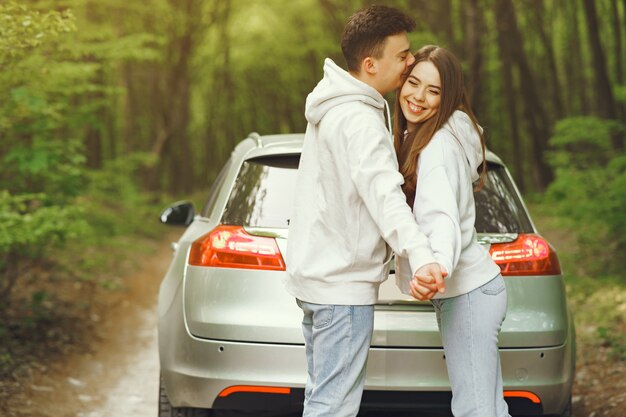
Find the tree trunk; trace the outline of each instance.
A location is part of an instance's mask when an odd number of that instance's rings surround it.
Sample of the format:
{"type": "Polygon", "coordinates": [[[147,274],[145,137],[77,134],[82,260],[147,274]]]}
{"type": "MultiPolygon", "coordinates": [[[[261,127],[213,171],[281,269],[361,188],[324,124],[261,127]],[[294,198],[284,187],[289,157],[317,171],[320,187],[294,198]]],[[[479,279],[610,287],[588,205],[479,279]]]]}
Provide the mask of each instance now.
{"type": "MultiPolygon", "coordinates": [[[[85,126],[84,140],[86,155],[86,166],[92,169],[101,169],[103,161],[103,148],[101,130],[97,124],[101,119],[101,117],[92,117],[96,115],[101,116],[104,112],[102,108],[103,95],[101,91],[95,91],[84,95],[86,96],[78,101],[83,100],[89,103],[99,103],[98,109],[93,111],[93,113],[85,126]]],[[[87,2],[85,5],[85,17],[89,22],[100,23],[102,19],[94,4],[87,2]]],[[[96,74],[97,83],[100,87],[106,85],[103,80],[102,73],[103,69],[100,67],[96,74]]],[[[90,56],[85,59],[93,64],[99,64],[97,57],[90,56]]],[[[82,103],[81,108],[86,104],[82,103]]]]}
{"type": "MultiPolygon", "coordinates": [[[[427,0],[409,0],[406,9],[409,15],[415,18],[418,31],[427,30],[437,35],[447,47],[461,59],[465,58],[463,45],[458,45],[455,40],[454,29],[452,0],[442,0],[435,2],[427,0]]],[[[412,49],[415,50],[424,45],[412,45],[412,49]]],[[[462,26],[464,22],[457,23],[462,26]]]]}
{"type": "MultiPolygon", "coordinates": [[[[86,161],[86,166],[92,169],[100,169],[102,166],[102,146],[100,133],[96,126],[94,126],[93,122],[86,126],[85,137],[86,161]]],[[[101,98],[94,98],[97,100],[101,100],[101,98]]]]}
{"type": "Polygon", "coordinates": [[[550,126],[542,102],[538,100],[540,96],[524,49],[522,36],[518,26],[515,12],[512,0],[496,0],[495,5],[496,24],[499,35],[507,43],[506,47],[511,55],[513,61],[519,71],[520,89],[518,93],[522,99],[524,114],[532,144],[533,161],[537,169],[533,171],[537,187],[542,190],[553,180],[553,172],[545,160],[545,154],[550,133],[550,126]]]}
{"type": "MultiPolygon", "coordinates": [[[[614,55],[615,59],[614,63],[615,67],[615,79],[618,84],[622,85],[624,82],[623,63],[622,46],[622,29],[618,7],[618,0],[612,0],[611,3],[612,18],[614,41],[614,55]]],[[[626,0],[625,1],[626,6],[626,0]]]]}
{"type": "Polygon", "coordinates": [[[483,85],[482,81],[484,77],[483,70],[483,57],[482,36],[486,31],[485,19],[481,9],[479,0],[472,0],[464,2],[466,21],[466,44],[464,49],[468,52],[466,58],[469,64],[469,69],[466,75],[466,85],[471,102],[472,108],[478,117],[482,114],[484,109],[484,98],[481,94],[483,90],[483,85]]]}
{"type": "Polygon", "coordinates": [[[584,67],[581,48],[582,42],[580,36],[581,30],[579,20],[578,2],[572,2],[565,0],[561,4],[565,11],[565,16],[566,20],[570,21],[572,25],[566,25],[566,43],[568,52],[564,56],[564,67],[568,69],[565,72],[565,84],[569,87],[564,89],[565,101],[568,115],[589,114],[589,105],[588,92],[582,71],[584,67]]]}
{"type": "Polygon", "coordinates": [[[453,49],[458,49],[455,45],[455,40],[453,28],[452,4],[451,0],[440,0],[436,2],[428,3],[435,7],[435,19],[430,21],[437,24],[432,25],[432,30],[439,35],[450,44],[453,49]]]}
{"type": "MultiPolygon", "coordinates": [[[[211,96],[206,99],[212,104],[210,117],[214,119],[212,129],[209,137],[213,137],[216,142],[207,147],[206,160],[215,162],[223,160],[234,147],[240,138],[235,133],[233,117],[238,116],[232,113],[232,104],[234,100],[234,84],[231,74],[231,38],[230,31],[232,4],[230,0],[222,0],[215,3],[215,15],[214,26],[221,44],[216,52],[220,59],[216,59],[213,75],[215,82],[210,92],[211,96]]],[[[207,175],[210,175],[214,167],[208,165],[214,164],[207,164],[207,175]]]]}
{"type": "Polygon", "coordinates": [[[154,142],[151,147],[152,152],[158,157],[158,165],[151,170],[151,185],[155,188],[159,188],[163,185],[173,194],[187,193],[193,190],[195,185],[193,168],[194,162],[188,128],[190,123],[191,71],[190,61],[196,47],[202,28],[201,24],[203,0],[188,0],[182,1],[170,0],[170,6],[179,13],[175,14],[170,21],[168,33],[170,37],[166,48],[165,65],[154,80],[156,92],[153,105],[159,109],[155,122],[154,142]],[[158,184],[162,179],[162,173],[166,173],[166,184],[158,184]]]}
{"type": "Polygon", "coordinates": [[[552,100],[554,116],[557,120],[564,117],[565,111],[560,94],[561,90],[553,44],[551,34],[546,31],[544,17],[546,10],[543,0],[534,0],[531,9],[534,15],[534,19],[536,23],[535,27],[537,30],[542,43],[545,49],[547,64],[547,75],[546,79],[548,83],[552,100]]]}
{"type": "Polygon", "coordinates": [[[126,62],[121,64],[119,77],[121,82],[124,86],[126,92],[125,96],[124,111],[123,136],[121,147],[124,152],[131,152],[141,148],[141,144],[137,141],[142,138],[138,133],[140,129],[139,121],[142,107],[139,103],[140,92],[135,90],[141,83],[136,82],[140,77],[138,73],[138,64],[130,63],[126,62]]]}
{"type": "MultiPolygon", "coordinates": [[[[622,25],[622,27],[626,26],[626,0],[622,0],[622,10],[624,13],[624,22],[622,25]]],[[[624,65],[623,70],[624,71],[622,74],[623,79],[626,79],[626,65],[624,65]]],[[[620,52],[620,56],[622,57],[625,55],[620,52]]],[[[623,32],[626,33],[626,31],[623,32]]]]}
{"type": "MultiPolygon", "coordinates": [[[[169,113],[170,119],[168,148],[172,160],[169,178],[174,180],[170,183],[170,191],[174,194],[193,190],[193,161],[190,146],[190,139],[187,131],[190,120],[190,100],[191,86],[190,61],[195,47],[194,30],[195,26],[192,21],[198,11],[194,7],[195,0],[187,0],[184,6],[186,10],[185,23],[185,31],[170,44],[170,56],[174,65],[170,72],[168,81],[169,93],[164,99],[164,113],[169,113]]],[[[180,1],[175,2],[180,8],[180,1]]]]}
{"type": "Polygon", "coordinates": [[[526,185],[523,160],[526,161],[519,131],[517,103],[514,88],[514,83],[512,59],[508,44],[503,36],[498,36],[499,55],[502,65],[501,69],[504,95],[506,104],[506,112],[510,122],[509,127],[509,131],[511,143],[511,156],[510,158],[513,162],[513,171],[516,182],[522,192],[526,192],[526,185]]]}
{"type": "MultiPolygon", "coordinates": [[[[611,5],[613,21],[614,47],[614,62],[615,82],[619,85],[624,85],[623,59],[622,48],[622,29],[619,12],[618,0],[612,0],[611,5]]],[[[618,116],[626,124],[626,103],[618,102],[616,104],[618,116]]],[[[626,17],[626,8],[624,11],[626,17]]],[[[626,5],[626,0],[625,1],[625,7],[626,5]]]]}
{"type": "MultiPolygon", "coordinates": [[[[616,119],[618,114],[610,82],[604,53],[600,39],[597,14],[595,0],[583,0],[587,25],[587,29],[589,44],[592,53],[593,63],[594,81],[596,93],[596,103],[599,116],[609,119],[616,119]]],[[[613,149],[620,151],[624,149],[624,141],[622,135],[612,134],[613,149]]]]}

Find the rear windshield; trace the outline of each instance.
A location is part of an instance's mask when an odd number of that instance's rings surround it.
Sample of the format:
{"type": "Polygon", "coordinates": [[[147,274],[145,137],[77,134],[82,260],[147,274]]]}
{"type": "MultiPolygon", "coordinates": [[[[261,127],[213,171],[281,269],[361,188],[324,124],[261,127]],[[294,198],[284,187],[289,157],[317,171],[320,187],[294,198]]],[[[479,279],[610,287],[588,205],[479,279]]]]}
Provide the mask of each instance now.
{"type": "Polygon", "coordinates": [[[503,166],[495,164],[488,164],[487,173],[484,185],[481,190],[475,193],[476,215],[475,226],[477,233],[532,233],[533,229],[529,219],[524,209],[510,177],[503,166]]]}
{"type": "Polygon", "coordinates": [[[222,219],[222,224],[241,225],[259,227],[273,227],[284,228],[288,227],[291,208],[294,196],[293,192],[295,187],[296,174],[299,162],[299,155],[255,159],[244,162],[230,195],[222,219]]]}
{"type": "MultiPolygon", "coordinates": [[[[222,224],[242,225],[256,227],[271,227],[288,228],[293,199],[296,175],[299,159],[298,155],[278,157],[254,159],[244,162],[231,193],[222,218],[222,224]]],[[[532,232],[532,227],[515,192],[510,178],[503,167],[491,163],[488,167],[488,174],[483,188],[475,194],[477,213],[475,226],[478,233],[525,233],[532,232]]]]}

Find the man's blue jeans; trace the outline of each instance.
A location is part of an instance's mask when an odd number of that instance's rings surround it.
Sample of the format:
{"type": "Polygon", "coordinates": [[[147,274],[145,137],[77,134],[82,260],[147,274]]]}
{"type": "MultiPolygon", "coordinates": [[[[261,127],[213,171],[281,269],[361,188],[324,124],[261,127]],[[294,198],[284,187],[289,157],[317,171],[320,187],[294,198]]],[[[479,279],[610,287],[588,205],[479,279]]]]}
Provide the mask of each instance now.
{"type": "Polygon", "coordinates": [[[302,324],[305,341],[308,375],[306,387],[303,417],[355,417],[358,413],[364,385],[367,359],[373,330],[374,306],[328,305],[313,304],[297,300],[304,313],[302,324]]]}
{"type": "Polygon", "coordinates": [[[435,307],[445,353],[447,368],[453,395],[451,407],[454,417],[502,417],[509,416],[507,404],[504,399],[498,344],[498,337],[507,307],[507,295],[503,277],[499,274],[497,277],[469,293],[455,297],[431,300],[435,307]]]}

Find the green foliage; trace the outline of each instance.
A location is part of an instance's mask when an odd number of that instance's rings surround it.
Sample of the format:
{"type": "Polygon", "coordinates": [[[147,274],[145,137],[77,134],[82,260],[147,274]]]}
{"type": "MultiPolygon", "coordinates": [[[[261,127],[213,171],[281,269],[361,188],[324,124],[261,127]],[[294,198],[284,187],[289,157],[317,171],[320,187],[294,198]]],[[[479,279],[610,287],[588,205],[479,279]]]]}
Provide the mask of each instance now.
{"type": "MultiPolygon", "coordinates": [[[[0,181],[0,302],[2,306],[17,282],[32,269],[72,241],[99,243],[101,234],[111,236],[138,230],[144,211],[133,207],[146,207],[146,198],[139,189],[138,171],[150,158],[136,154],[102,163],[103,170],[87,169],[87,163],[96,166],[102,162],[87,156],[102,154],[102,138],[121,126],[107,122],[116,102],[125,92],[112,78],[123,60],[154,61],[161,57],[162,36],[136,30],[121,34],[118,27],[105,18],[105,7],[119,2],[112,0],[106,4],[79,0],[56,2],[37,0],[29,3],[12,1],[0,3],[0,96],[0,181]],[[96,139],[88,143],[88,135],[96,139]]],[[[43,298],[36,296],[31,302],[33,310],[40,311],[43,298]]],[[[117,147],[109,147],[111,153],[117,152],[117,147]]],[[[129,20],[119,20],[125,24],[131,25],[129,20]]]]}
{"type": "Polygon", "coordinates": [[[54,204],[45,193],[12,195],[7,190],[0,190],[0,306],[5,305],[13,287],[25,271],[37,264],[39,258],[44,257],[50,249],[62,245],[68,240],[83,235],[88,228],[81,207],[60,205],[54,204]]]}
{"type": "Polygon", "coordinates": [[[614,86],[614,96],[616,101],[622,103],[626,103],[626,85],[617,85],[619,86],[614,86]]]}
{"type": "Polygon", "coordinates": [[[570,262],[565,264],[573,267],[566,269],[565,277],[567,285],[568,300],[572,308],[576,322],[578,341],[583,344],[605,348],[613,359],[620,360],[626,360],[626,340],[623,336],[626,325],[624,318],[624,311],[626,311],[626,288],[622,279],[617,276],[609,277],[599,280],[584,269],[573,268],[574,265],[583,263],[577,253],[564,253],[567,258],[571,258],[570,262]]]}
{"type": "Polygon", "coordinates": [[[137,234],[150,233],[151,228],[144,228],[146,220],[155,215],[147,211],[153,209],[149,203],[151,196],[140,189],[138,178],[142,170],[152,166],[156,161],[154,155],[142,153],[135,153],[109,161],[99,170],[93,170],[88,173],[89,183],[87,192],[79,200],[88,214],[93,231],[87,239],[92,242],[123,234],[137,234]]]}
{"type": "Polygon", "coordinates": [[[52,37],[75,30],[74,17],[70,10],[58,11],[49,11],[45,13],[41,13],[15,1],[9,1],[5,4],[0,4],[0,67],[4,67],[19,58],[33,48],[37,47],[52,37]]]}
{"type": "Polygon", "coordinates": [[[24,190],[35,192],[47,192],[49,200],[62,204],[84,191],[85,187],[85,181],[83,165],[85,158],[81,152],[82,144],[76,141],[71,141],[67,143],[56,141],[35,140],[30,146],[14,146],[2,159],[3,167],[0,182],[5,189],[17,192],[24,190]]]}
{"type": "Polygon", "coordinates": [[[622,360],[626,360],[626,341],[624,340],[623,333],[616,328],[600,327],[598,329],[598,337],[603,341],[603,345],[610,348],[612,356],[616,359],[622,360]]]}
{"type": "Polygon", "coordinates": [[[573,312],[576,323],[578,342],[583,345],[606,349],[612,358],[618,360],[626,360],[626,340],[623,335],[626,328],[624,317],[626,309],[626,288],[624,284],[623,275],[603,276],[600,281],[597,275],[587,270],[585,261],[581,259],[579,253],[569,251],[566,247],[559,251],[559,256],[563,255],[567,261],[563,262],[567,287],[568,300],[573,312]]]}
{"type": "Polygon", "coordinates": [[[548,188],[545,197],[556,214],[563,216],[564,224],[578,231],[578,238],[583,252],[596,271],[610,272],[623,266],[619,255],[626,247],[626,220],[624,216],[626,209],[626,155],[615,153],[611,145],[611,135],[622,132],[623,126],[617,122],[604,120],[591,117],[580,117],[561,120],[556,126],[554,135],[549,142],[553,149],[548,156],[548,161],[555,171],[556,179],[548,188]]]}
{"type": "Polygon", "coordinates": [[[57,49],[62,38],[76,29],[71,11],[40,11],[16,2],[10,1],[0,5],[0,48],[0,93],[4,99],[0,103],[0,221],[0,300],[6,298],[21,275],[30,269],[52,248],[64,244],[67,240],[82,235],[86,230],[86,223],[82,219],[83,213],[80,207],[72,204],[72,199],[84,190],[83,167],[85,160],[81,143],[68,138],[62,111],[70,106],[69,101],[55,97],[55,89],[51,87],[58,78],[50,78],[46,70],[61,56],[57,49]]]}
{"type": "MultiPolygon", "coordinates": [[[[46,249],[81,235],[85,232],[87,225],[84,219],[82,207],[73,206],[62,206],[49,204],[49,197],[44,194],[28,194],[12,195],[6,190],[0,192],[0,255],[13,254],[33,258],[41,256],[46,249]]],[[[0,258],[0,267],[6,264],[7,259],[0,258]]]]}
{"type": "MultiPolygon", "coordinates": [[[[626,309],[626,271],[622,268],[618,268],[612,273],[606,268],[598,268],[590,263],[588,257],[580,255],[589,252],[588,248],[581,250],[581,242],[579,236],[580,228],[573,222],[568,222],[570,227],[564,227],[563,221],[555,211],[555,203],[546,198],[533,200],[527,199],[534,221],[542,235],[551,241],[557,250],[566,286],[568,304],[572,311],[576,327],[576,340],[581,350],[606,351],[612,359],[626,360],[626,340],[623,336],[626,329],[625,313],[626,309]]],[[[583,358],[587,355],[581,351],[583,358]]]]}
{"type": "MultiPolygon", "coordinates": [[[[210,146],[214,166],[209,174],[215,174],[236,143],[253,130],[262,134],[295,132],[304,131],[306,123],[303,113],[305,98],[321,77],[324,57],[331,56],[342,66],[339,42],[329,22],[337,16],[325,16],[322,9],[310,0],[297,2],[284,0],[263,1],[255,0],[247,3],[245,8],[233,7],[232,14],[224,19],[219,18],[203,32],[199,33],[203,40],[198,46],[194,56],[199,68],[195,71],[197,82],[192,94],[197,98],[192,109],[192,131],[202,138],[208,137],[211,142],[201,141],[196,145],[204,149],[210,146]],[[285,45],[287,40],[292,46],[285,45]]],[[[193,155],[198,172],[206,166],[205,153],[198,152],[193,155]]],[[[350,4],[342,1],[338,8],[352,8],[350,4]]],[[[215,6],[211,13],[220,13],[219,6],[215,6]]]]}

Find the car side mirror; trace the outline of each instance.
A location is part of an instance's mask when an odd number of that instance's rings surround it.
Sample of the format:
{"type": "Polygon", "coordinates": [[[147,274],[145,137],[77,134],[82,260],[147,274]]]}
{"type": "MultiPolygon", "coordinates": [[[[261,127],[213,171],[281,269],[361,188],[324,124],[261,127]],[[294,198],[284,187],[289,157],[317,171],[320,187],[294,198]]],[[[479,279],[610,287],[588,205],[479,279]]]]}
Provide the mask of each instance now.
{"type": "Polygon", "coordinates": [[[164,224],[178,226],[188,226],[193,221],[195,214],[195,210],[193,204],[188,201],[180,201],[172,204],[163,210],[160,216],[160,221],[164,224]]]}

